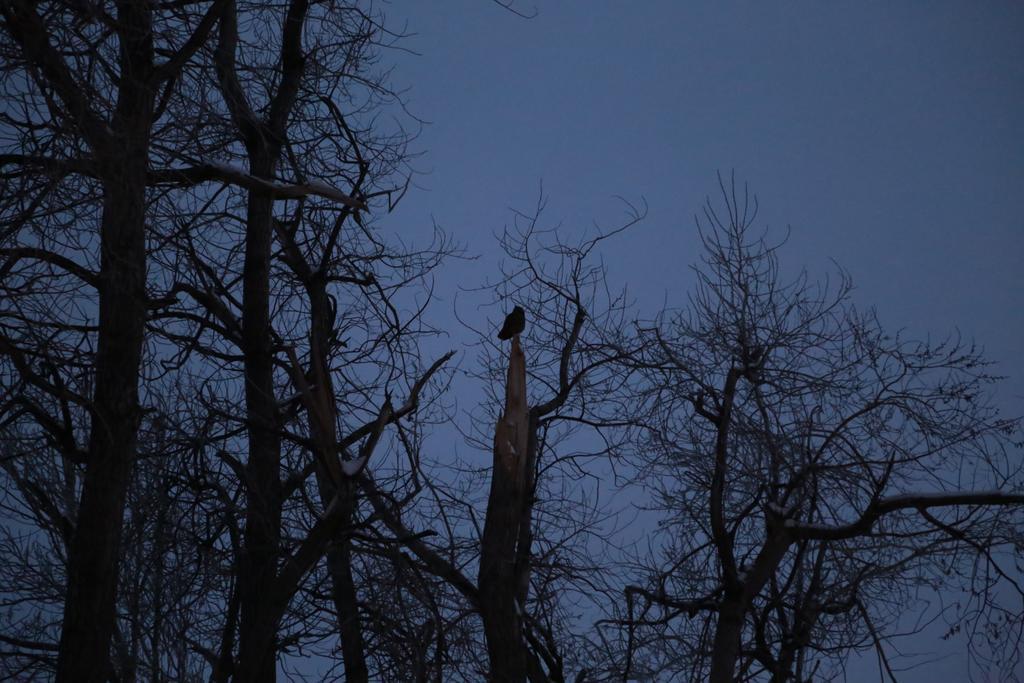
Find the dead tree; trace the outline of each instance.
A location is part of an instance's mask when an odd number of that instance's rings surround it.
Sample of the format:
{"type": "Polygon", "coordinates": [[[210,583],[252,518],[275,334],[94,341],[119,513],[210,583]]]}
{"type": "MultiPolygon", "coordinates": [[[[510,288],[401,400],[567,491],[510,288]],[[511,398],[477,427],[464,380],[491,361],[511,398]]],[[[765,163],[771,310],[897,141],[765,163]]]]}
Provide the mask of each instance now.
{"type": "Polygon", "coordinates": [[[530,538],[534,466],[530,459],[535,454],[531,448],[530,415],[526,401],[526,361],[517,333],[512,339],[505,390],[504,408],[495,428],[491,484],[484,529],[480,542],[480,563],[479,572],[480,606],[487,641],[491,681],[526,681],[528,658],[523,631],[523,619],[528,568],[518,559],[524,555],[529,558],[529,547],[521,550],[517,547],[530,538]]]}
{"type": "MultiPolygon", "coordinates": [[[[480,537],[480,606],[489,654],[490,677],[500,681],[562,681],[573,668],[585,669],[586,663],[577,657],[581,648],[567,639],[561,591],[600,584],[599,573],[586,558],[585,543],[595,540],[589,527],[600,513],[587,507],[582,498],[566,497],[566,491],[596,489],[601,477],[587,472],[588,465],[616,457],[629,427],[618,418],[629,371],[616,362],[624,351],[620,331],[630,306],[622,294],[608,289],[606,275],[595,254],[602,245],[641,220],[644,212],[627,204],[628,218],[620,225],[572,243],[540,225],[545,203],[543,196],[532,213],[519,213],[500,239],[504,251],[503,278],[491,291],[498,306],[514,301],[525,310],[528,357],[524,356],[519,334],[514,334],[509,357],[493,353],[489,343],[480,377],[492,386],[504,386],[504,396],[495,397],[500,409],[493,441],[493,461],[484,528],[480,537]],[[604,446],[596,452],[577,451],[572,438],[581,427],[604,446]]],[[[521,322],[514,319],[512,329],[521,331],[521,322]]]]}

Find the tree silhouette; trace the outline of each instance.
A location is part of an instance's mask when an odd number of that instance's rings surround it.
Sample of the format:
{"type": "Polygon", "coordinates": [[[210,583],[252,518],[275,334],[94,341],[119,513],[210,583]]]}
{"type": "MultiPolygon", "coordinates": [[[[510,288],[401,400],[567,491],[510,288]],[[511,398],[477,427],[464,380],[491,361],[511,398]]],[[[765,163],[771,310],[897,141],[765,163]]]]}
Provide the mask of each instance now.
{"type": "Polygon", "coordinates": [[[380,53],[398,38],[371,3],[225,0],[191,2],[36,2],[0,1],[0,182],[0,679],[267,682],[310,651],[330,666],[326,678],[362,681],[807,681],[835,675],[852,652],[873,651],[891,679],[900,620],[922,591],[962,593],[957,611],[945,611],[950,634],[970,632],[971,656],[1008,679],[1019,661],[1024,624],[1019,577],[1024,507],[1018,420],[999,417],[988,396],[997,379],[980,351],[956,337],[933,344],[886,332],[874,312],[853,306],[849,276],[817,285],[804,274],[784,278],[777,243],[755,229],[757,199],[720,179],[724,210],[709,202],[697,225],[705,248],[696,289],[682,307],[648,316],[609,282],[599,251],[646,213],[630,205],[621,225],[573,240],[540,226],[544,198],[499,233],[500,277],[476,288],[499,315],[515,300],[500,329],[466,327],[480,353],[454,372],[454,351],[425,352],[427,341],[451,333],[433,320],[434,274],[456,250],[443,232],[389,237],[382,226],[411,183],[412,139],[380,53]],[[455,424],[474,452],[463,459],[451,432],[455,424]],[[476,389],[480,396],[465,418],[455,407],[476,389]]]}
{"type": "Polygon", "coordinates": [[[642,351],[632,358],[645,379],[634,414],[647,435],[640,442],[645,484],[657,492],[651,505],[665,516],[661,548],[645,560],[646,572],[627,589],[617,624],[623,627],[622,664],[628,675],[675,675],[693,680],[811,680],[855,650],[873,649],[891,677],[889,640],[905,607],[922,584],[935,590],[965,588],[973,607],[958,618],[1003,619],[1003,672],[1016,664],[1022,624],[1020,612],[999,599],[1002,592],[1021,593],[1008,563],[1019,546],[1023,495],[1011,439],[1020,423],[999,417],[985,393],[995,380],[978,351],[953,339],[935,345],[886,334],[872,311],[860,311],[849,301],[850,281],[844,272],[834,288],[811,283],[803,273],[787,284],[779,273],[778,248],[755,230],[757,199],[721,182],[724,211],[709,202],[699,223],[705,251],[690,307],[666,311],[640,330],[642,351]]]}

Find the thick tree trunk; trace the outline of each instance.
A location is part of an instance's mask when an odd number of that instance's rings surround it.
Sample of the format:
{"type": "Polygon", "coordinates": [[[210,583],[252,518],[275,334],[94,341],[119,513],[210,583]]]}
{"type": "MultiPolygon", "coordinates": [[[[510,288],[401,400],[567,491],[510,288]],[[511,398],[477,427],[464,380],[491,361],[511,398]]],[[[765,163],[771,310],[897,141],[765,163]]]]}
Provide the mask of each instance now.
{"type": "MultiPolygon", "coordinates": [[[[269,683],[275,681],[276,635],[280,618],[277,596],[277,571],[280,547],[281,503],[279,413],[276,403],[273,382],[273,346],[271,332],[269,288],[272,222],[272,197],[252,191],[249,196],[243,279],[243,346],[249,450],[246,468],[247,502],[242,558],[239,581],[240,616],[239,637],[239,659],[234,679],[251,683],[269,683]]],[[[274,162],[257,158],[249,162],[253,173],[262,177],[273,177],[274,162]]]]}
{"type": "Polygon", "coordinates": [[[528,656],[523,637],[520,598],[523,594],[516,560],[521,554],[517,549],[521,534],[524,507],[529,493],[529,418],[526,400],[526,385],[525,358],[516,335],[512,341],[506,389],[506,405],[495,431],[492,478],[485,525],[481,545],[479,580],[481,610],[488,650],[491,681],[505,683],[521,683],[526,680],[528,671],[528,656]]]}
{"type": "Polygon", "coordinates": [[[747,611],[754,597],[760,593],[774,574],[790,546],[792,541],[786,529],[769,520],[766,539],[748,571],[743,577],[738,576],[734,585],[726,589],[719,607],[711,660],[710,683],[731,683],[734,679],[742,648],[742,632],[747,611]]]}
{"type": "MultiPolygon", "coordinates": [[[[105,201],[103,223],[103,266],[96,376],[89,453],[75,530],[69,553],[67,587],[58,661],[57,681],[106,681],[108,677],[108,654],[115,621],[115,606],[123,512],[135,447],[139,414],[137,382],[144,320],[144,264],[142,226],[142,191],[136,197],[112,196],[105,201]]],[[[123,188],[128,195],[132,188],[123,188]]]]}
{"type": "Polygon", "coordinates": [[[57,681],[104,682],[110,677],[109,650],[116,619],[116,596],[123,515],[140,418],[138,383],[146,310],[145,275],[145,180],[153,104],[151,14],[147,3],[121,3],[118,12],[122,42],[118,101],[111,127],[114,132],[109,148],[93,150],[101,167],[104,195],[101,223],[101,261],[99,281],[99,320],[88,458],[74,534],[69,548],[67,584],[57,667],[57,681]]]}
{"type": "Polygon", "coordinates": [[[744,599],[740,596],[727,596],[719,608],[711,660],[710,683],[733,683],[736,665],[739,658],[742,631],[745,612],[744,599]]]}

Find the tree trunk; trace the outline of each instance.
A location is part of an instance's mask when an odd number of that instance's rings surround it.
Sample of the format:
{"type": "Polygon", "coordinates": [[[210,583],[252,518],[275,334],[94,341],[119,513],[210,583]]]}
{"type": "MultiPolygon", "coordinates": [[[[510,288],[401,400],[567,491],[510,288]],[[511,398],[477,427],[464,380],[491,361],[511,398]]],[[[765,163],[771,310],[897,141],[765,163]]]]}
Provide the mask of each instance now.
{"type": "MultiPolygon", "coordinates": [[[[358,608],[358,598],[352,574],[351,557],[351,543],[348,533],[348,523],[351,519],[351,509],[345,512],[346,521],[343,525],[339,536],[327,552],[327,565],[332,584],[332,597],[338,616],[338,621],[345,673],[345,681],[353,683],[367,683],[369,676],[364,651],[364,643],[358,608]]],[[[353,486],[346,482],[346,495],[351,502],[354,493],[353,486]]]]}
{"type": "Polygon", "coordinates": [[[777,570],[792,541],[785,527],[779,526],[770,519],[767,526],[767,538],[746,574],[734,587],[726,589],[719,608],[712,653],[710,683],[731,683],[734,679],[741,652],[742,634],[746,613],[754,597],[760,593],[777,570]]]}
{"type": "Polygon", "coordinates": [[[67,584],[57,666],[57,681],[106,682],[109,676],[109,651],[116,618],[116,597],[123,514],[140,419],[138,381],[146,311],[145,272],[145,181],[153,104],[151,15],[148,3],[120,3],[118,15],[122,42],[118,101],[112,124],[113,136],[109,148],[94,150],[101,167],[104,195],[102,214],[97,346],[88,458],[74,534],[69,550],[67,584]]]}
{"type": "Polygon", "coordinates": [[[741,596],[726,596],[719,608],[711,660],[710,683],[732,683],[734,679],[736,664],[739,658],[742,631],[745,612],[745,602],[741,596]]]}
{"type": "Polygon", "coordinates": [[[327,567],[332,586],[332,598],[337,614],[346,683],[367,683],[369,676],[365,656],[365,648],[359,616],[358,597],[352,573],[351,542],[350,530],[355,508],[355,484],[351,479],[342,477],[338,468],[328,466],[336,460],[335,445],[338,441],[334,419],[337,410],[329,367],[329,345],[334,318],[324,278],[317,277],[306,283],[310,301],[310,368],[306,382],[311,386],[320,414],[309,411],[309,428],[316,448],[322,451],[318,454],[317,481],[322,504],[326,510],[336,492],[340,496],[343,508],[341,525],[326,553],[327,567]]]}
{"type": "MultiPolygon", "coordinates": [[[[285,255],[283,259],[303,284],[309,301],[309,366],[304,372],[300,367],[297,356],[291,354],[293,382],[302,391],[307,417],[307,427],[311,438],[317,486],[324,511],[335,508],[337,523],[331,537],[325,539],[326,565],[331,582],[332,599],[336,612],[346,680],[355,683],[365,683],[369,677],[364,651],[365,647],[359,615],[358,596],[353,577],[351,530],[356,504],[355,482],[343,473],[338,461],[337,446],[338,442],[336,422],[337,408],[330,369],[331,345],[336,313],[327,288],[328,280],[322,269],[311,266],[306,257],[286,230],[279,234],[285,255]]],[[[325,263],[331,255],[324,253],[321,262],[325,263]]]]}
{"type": "MultiPolygon", "coordinates": [[[[247,504],[239,585],[240,613],[239,640],[239,659],[234,679],[251,683],[270,683],[275,680],[276,636],[280,616],[277,602],[277,569],[280,548],[281,504],[279,413],[275,398],[273,379],[273,348],[271,332],[269,289],[272,223],[272,196],[250,191],[248,203],[245,257],[243,272],[243,346],[249,450],[246,468],[247,504]]],[[[256,156],[250,163],[252,172],[261,177],[273,177],[274,161],[256,156]]]]}
{"type": "MultiPolygon", "coordinates": [[[[280,595],[278,580],[281,535],[282,485],[280,478],[280,416],[274,392],[274,351],[270,313],[270,275],[273,228],[273,196],[266,191],[249,190],[243,275],[242,348],[244,361],[245,393],[249,455],[246,470],[247,506],[238,584],[240,609],[239,650],[235,679],[247,683],[272,683],[276,678],[276,633],[289,597],[280,595]]],[[[267,121],[258,120],[246,98],[236,72],[235,60],[238,38],[237,7],[229,1],[219,20],[220,34],[215,56],[222,93],[247,150],[250,173],[258,178],[273,179],[303,70],[301,36],[308,4],[305,0],[293,0],[288,6],[282,31],[281,63],[282,78],[272,96],[267,121]]]]}
{"type": "Polygon", "coordinates": [[[525,499],[529,493],[528,478],[529,419],[526,401],[526,381],[525,358],[519,344],[519,336],[514,336],[512,342],[506,389],[506,405],[495,431],[491,487],[481,547],[479,578],[481,610],[488,650],[491,681],[503,683],[521,683],[527,679],[528,657],[522,634],[522,608],[518,598],[522,593],[516,559],[525,499]]]}

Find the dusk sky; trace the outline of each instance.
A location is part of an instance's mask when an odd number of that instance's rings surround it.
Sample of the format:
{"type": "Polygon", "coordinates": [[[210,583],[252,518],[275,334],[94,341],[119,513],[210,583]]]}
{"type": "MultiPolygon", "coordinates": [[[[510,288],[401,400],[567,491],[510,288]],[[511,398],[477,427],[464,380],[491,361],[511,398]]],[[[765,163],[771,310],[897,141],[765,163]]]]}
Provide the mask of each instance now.
{"type": "Polygon", "coordinates": [[[520,683],[528,681],[934,683],[1024,680],[1024,0],[333,0],[138,2],[0,0],[0,680],[434,681],[520,683]]]}
{"type": "Polygon", "coordinates": [[[1024,96],[1024,5],[1014,2],[791,4],[785,9],[756,3],[564,2],[538,5],[536,18],[523,20],[484,0],[394,4],[388,16],[415,35],[401,43],[418,55],[393,54],[396,86],[406,86],[410,111],[429,122],[418,139],[420,178],[388,225],[402,235],[427,236],[431,217],[483,258],[456,275],[462,283],[477,270],[481,280],[495,262],[493,233],[510,220],[509,207],[532,208],[541,182],[549,199],[547,222],[578,231],[596,221],[609,226],[623,215],[617,196],[649,203],[649,216],[608,259],[615,281],[628,284],[651,312],[666,296],[680,303],[690,280],[685,268],[699,257],[693,219],[706,195],[717,193],[715,173],[733,171],[760,196],[762,222],[793,235],[781,255],[786,264],[826,275],[833,258],[853,275],[859,303],[877,306],[886,326],[940,336],[955,329],[983,344],[1010,379],[1003,388],[1010,405],[1024,398],[1024,318],[1019,307],[1024,280],[1024,96]]]}
{"type": "MultiPolygon", "coordinates": [[[[385,7],[394,26],[415,34],[401,44],[418,54],[387,53],[412,112],[429,122],[418,139],[420,178],[399,209],[381,225],[412,240],[428,240],[432,218],[481,259],[451,265],[439,276],[437,312],[451,311],[457,285],[481,283],[499,260],[492,234],[512,219],[508,207],[533,207],[541,181],[549,200],[545,225],[563,224],[568,236],[596,221],[610,227],[624,215],[619,196],[650,206],[645,222],[604,251],[613,286],[627,285],[638,301],[638,315],[650,315],[665,303],[682,306],[693,279],[686,267],[700,257],[693,217],[707,195],[717,193],[717,170],[748,182],[761,201],[761,221],[781,235],[789,225],[792,237],[780,255],[785,267],[825,277],[834,259],[853,276],[857,305],[876,306],[884,326],[917,337],[941,338],[954,331],[978,342],[1008,378],[996,394],[1006,413],[1024,413],[1024,270],[1024,2],[739,3],[735,2],[538,2],[535,17],[525,20],[486,0],[448,0],[442,3],[397,3],[385,7]]],[[[906,681],[960,680],[967,675],[963,643],[942,642],[932,634],[909,649],[946,655],[942,662],[914,670],[906,681]]],[[[494,311],[477,311],[460,297],[460,316],[500,318],[494,311]]],[[[876,680],[873,663],[849,680],[876,680]]],[[[454,329],[450,347],[470,341],[468,333],[454,329]]]]}

